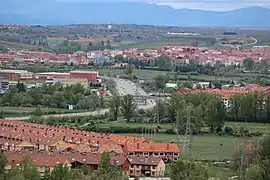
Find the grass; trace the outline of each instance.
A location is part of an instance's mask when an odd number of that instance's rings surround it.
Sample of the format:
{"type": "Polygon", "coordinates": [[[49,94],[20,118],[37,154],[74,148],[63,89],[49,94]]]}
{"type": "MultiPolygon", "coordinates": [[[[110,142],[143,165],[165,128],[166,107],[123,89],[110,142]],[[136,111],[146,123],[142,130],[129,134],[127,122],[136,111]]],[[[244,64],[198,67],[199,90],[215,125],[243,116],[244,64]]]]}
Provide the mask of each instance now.
{"type": "MultiPolygon", "coordinates": [[[[231,159],[234,152],[240,147],[242,142],[241,138],[237,137],[229,136],[204,135],[203,135],[192,136],[192,149],[194,158],[200,160],[220,160],[231,159]]],[[[165,134],[165,131],[174,127],[170,124],[161,124],[160,126],[161,128],[159,133],[154,136],[156,137],[151,139],[154,141],[168,143],[172,142],[176,143],[180,143],[180,149],[183,145],[183,141],[184,137],[180,135],[180,139],[177,135],[165,134]]],[[[128,123],[121,121],[116,123],[103,121],[106,123],[104,124],[99,124],[100,128],[121,127],[137,128],[146,127],[151,127],[153,124],[135,123],[128,123]]],[[[251,132],[255,132],[270,133],[270,124],[249,123],[249,128],[251,132]]],[[[240,128],[240,127],[244,126],[244,123],[225,122],[225,126],[234,127],[240,128]]],[[[135,133],[125,133],[124,135],[137,136],[139,137],[143,134],[135,133]]]]}
{"type": "Polygon", "coordinates": [[[213,43],[212,43],[215,39],[214,37],[210,36],[203,36],[205,35],[197,36],[185,36],[183,35],[179,36],[175,36],[164,37],[164,38],[158,40],[140,41],[141,40],[136,41],[128,40],[120,42],[118,47],[115,47],[120,49],[133,48],[143,49],[156,48],[166,46],[181,46],[192,45],[196,43],[199,45],[197,46],[213,46],[213,43]]]}
{"type": "MultiPolygon", "coordinates": [[[[192,152],[195,159],[200,160],[219,160],[232,159],[233,154],[241,144],[241,138],[237,138],[230,136],[213,136],[205,135],[207,136],[200,135],[198,136],[192,136],[192,152]]],[[[153,138],[154,141],[159,142],[168,143],[172,142],[176,143],[180,143],[180,152],[183,145],[183,136],[181,136],[180,141],[178,136],[176,135],[162,134],[156,134],[155,138],[153,138]]],[[[137,136],[141,137],[141,134],[124,134],[126,135],[137,136]]]]}
{"type": "MultiPolygon", "coordinates": [[[[256,123],[248,123],[248,127],[249,131],[253,133],[256,132],[260,132],[264,134],[269,134],[270,132],[270,124],[256,123]]],[[[244,127],[245,124],[240,122],[226,122],[225,126],[232,127],[232,128],[236,127],[241,128],[239,127],[244,127]]]]}
{"type": "MultiPolygon", "coordinates": [[[[0,107],[0,112],[3,112],[3,116],[6,117],[22,117],[32,115],[33,111],[35,111],[36,108],[32,107],[0,107]]],[[[74,113],[79,111],[75,110],[72,110],[56,108],[41,108],[41,111],[45,114],[52,114],[52,112],[55,112],[57,114],[74,113]]],[[[82,112],[84,111],[80,111],[78,112],[82,112]]]]}
{"type": "Polygon", "coordinates": [[[230,168],[221,167],[217,167],[212,165],[209,165],[207,168],[208,172],[208,176],[211,177],[219,178],[219,180],[228,180],[229,177],[240,175],[238,174],[240,173],[230,168]]]}
{"type": "MultiPolygon", "coordinates": [[[[139,69],[134,69],[133,71],[133,75],[140,77],[142,77],[152,79],[158,75],[162,75],[171,74],[171,79],[173,79],[174,78],[171,71],[159,71],[155,70],[139,69]]],[[[191,79],[197,81],[206,81],[223,80],[223,81],[230,80],[237,80],[241,78],[237,77],[232,77],[216,76],[198,75],[191,75],[191,79]]],[[[114,75],[123,75],[124,73],[124,69],[108,69],[104,68],[106,69],[96,69],[96,71],[98,71],[100,75],[109,75],[107,74],[114,75]]],[[[178,75],[178,78],[183,79],[188,79],[188,75],[187,74],[185,75],[178,75]]]]}

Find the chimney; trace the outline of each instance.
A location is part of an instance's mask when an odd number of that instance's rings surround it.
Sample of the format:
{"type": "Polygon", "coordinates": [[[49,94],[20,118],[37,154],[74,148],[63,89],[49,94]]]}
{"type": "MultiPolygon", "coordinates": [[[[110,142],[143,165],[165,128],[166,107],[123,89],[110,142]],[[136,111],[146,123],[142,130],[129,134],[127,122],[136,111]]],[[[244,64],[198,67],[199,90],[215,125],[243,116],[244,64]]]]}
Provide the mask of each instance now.
{"type": "Polygon", "coordinates": [[[66,138],[64,135],[62,139],[64,142],[66,138]]]}
{"type": "Polygon", "coordinates": [[[82,138],[80,138],[79,141],[82,142],[82,138]]]}
{"type": "Polygon", "coordinates": [[[169,150],[169,144],[167,144],[167,150],[169,150]]]}
{"type": "Polygon", "coordinates": [[[138,142],[137,144],[137,149],[141,148],[140,147],[140,144],[138,142]]]}
{"type": "Polygon", "coordinates": [[[37,135],[39,135],[39,131],[37,131],[37,135]]]}
{"type": "Polygon", "coordinates": [[[55,134],[53,132],[52,137],[55,137],[55,134]]]}

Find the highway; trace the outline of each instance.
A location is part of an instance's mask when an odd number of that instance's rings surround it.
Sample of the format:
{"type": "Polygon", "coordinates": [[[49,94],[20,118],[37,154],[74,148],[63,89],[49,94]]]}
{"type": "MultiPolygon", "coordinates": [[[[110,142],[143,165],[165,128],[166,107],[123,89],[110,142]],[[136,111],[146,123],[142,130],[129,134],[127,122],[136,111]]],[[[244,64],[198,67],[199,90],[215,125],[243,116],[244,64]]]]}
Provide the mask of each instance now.
{"type": "MultiPolygon", "coordinates": [[[[113,78],[114,79],[116,83],[116,87],[118,91],[120,96],[128,95],[128,94],[132,95],[136,95],[136,84],[128,80],[123,79],[113,78]]],[[[47,115],[41,116],[45,118],[52,117],[75,117],[80,116],[78,117],[89,116],[93,116],[104,115],[107,111],[108,113],[109,109],[102,109],[98,111],[87,112],[79,113],[58,114],[51,115],[47,115]]],[[[138,107],[140,109],[149,109],[154,107],[155,105],[155,101],[150,100],[146,100],[146,105],[143,105],[139,104],[138,107]]],[[[31,118],[31,116],[27,116],[25,117],[16,117],[4,118],[7,120],[16,120],[20,121],[27,120],[31,118]]],[[[148,95],[142,88],[138,87],[137,90],[137,95],[142,96],[148,96],[148,95]]]]}
{"type": "MultiPolygon", "coordinates": [[[[149,96],[149,94],[143,90],[143,89],[133,82],[129,80],[124,79],[114,78],[114,79],[116,83],[116,87],[118,91],[120,96],[129,95],[127,94],[134,96],[149,96]]],[[[138,104],[138,108],[141,109],[149,109],[154,107],[155,105],[155,101],[151,100],[146,100],[146,105],[138,104]]]]}

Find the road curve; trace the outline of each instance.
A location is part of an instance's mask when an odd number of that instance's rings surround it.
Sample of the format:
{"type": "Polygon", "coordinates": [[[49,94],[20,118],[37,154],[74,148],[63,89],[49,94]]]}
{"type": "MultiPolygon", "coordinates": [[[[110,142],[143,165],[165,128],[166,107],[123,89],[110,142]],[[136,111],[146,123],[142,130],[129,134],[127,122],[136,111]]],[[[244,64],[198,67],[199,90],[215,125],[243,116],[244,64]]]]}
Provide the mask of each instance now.
{"type": "MultiPolygon", "coordinates": [[[[132,95],[136,95],[136,85],[137,87],[137,95],[148,96],[148,95],[143,89],[139,87],[134,83],[128,80],[116,78],[111,78],[109,79],[114,79],[116,83],[116,87],[118,91],[120,96],[128,95],[128,94],[132,95]]],[[[53,117],[59,118],[66,117],[77,117],[92,116],[96,116],[103,115],[107,112],[109,112],[109,109],[100,109],[102,110],[98,110],[90,112],[75,113],[61,114],[46,115],[40,116],[44,118],[53,117]]],[[[154,107],[155,105],[155,101],[150,100],[146,100],[146,105],[138,105],[138,108],[141,109],[150,109],[154,107]]],[[[15,117],[5,118],[5,120],[15,120],[20,121],[27,120],[33,117],[29,116],[25,116],[27,117],[15,117]]]]}

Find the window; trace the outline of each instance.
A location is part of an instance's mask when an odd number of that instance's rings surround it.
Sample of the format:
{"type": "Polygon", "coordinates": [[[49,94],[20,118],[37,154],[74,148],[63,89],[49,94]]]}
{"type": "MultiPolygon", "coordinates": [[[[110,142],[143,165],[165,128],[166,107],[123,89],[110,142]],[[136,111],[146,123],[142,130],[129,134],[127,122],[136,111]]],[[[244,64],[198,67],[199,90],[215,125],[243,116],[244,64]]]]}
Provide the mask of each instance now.
{"type": "Polygon", "coordinates": [[[155,172],[152,172],[152,176],[155,176],[155,172]]]}
{"type": "Polygon", "coordinates": [[[134,168],[133,164],[132,166],[131,164],[131,168],[134,168]]]}
{"type": "Polygon", "coordinates": [[[174,153],[174,156],[179,156],[179,153],[174,153]]]}
{"type": "Polygon", "coordinates": [[[133,170],[130,170],[130,174],[133,174],[133,170]]]}
{"type": "Polygon", "coordinates": [[[156,167],[157,166],[152,166],[152,169],[155,169],[156,167]]]}
{"type": "Polygon", "coordinates": [[[158,156],[158,153],[154,153],[155,156],[158,156]]]}
{"type": "Polygon", "coordinates": [[[160,156],[163,156],[164,154],[165,153],[160,153],[160,156]]]}
{"type": "Polygon", "coordinates": [[[140,165],[136,165],[136,168],[140,168],[140,165]]]}

